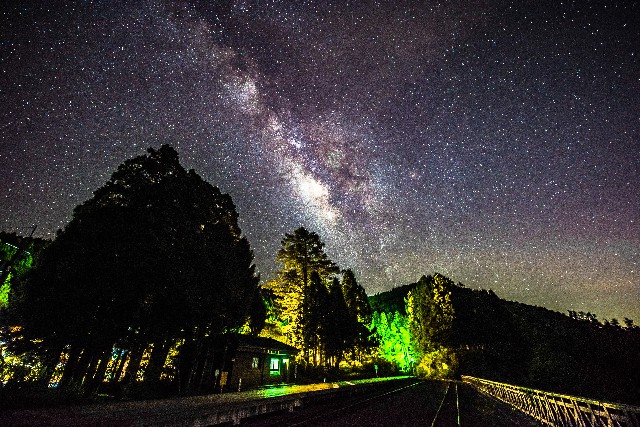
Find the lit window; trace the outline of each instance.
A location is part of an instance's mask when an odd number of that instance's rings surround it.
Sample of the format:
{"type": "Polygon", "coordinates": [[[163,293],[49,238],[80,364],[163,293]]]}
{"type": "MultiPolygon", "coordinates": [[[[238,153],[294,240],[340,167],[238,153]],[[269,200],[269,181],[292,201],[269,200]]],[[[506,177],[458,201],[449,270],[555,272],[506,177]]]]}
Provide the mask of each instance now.
{"type": "Polygon", "coordinates": [[[270,370],[273,371],[279,371],[279,359],[275,358],[272,358],[270,364],[270,370]]]}
{"type": "Polygon", "coordinates": [[[258,368],[259,366],[259,358],[257,357],[253,357],[252,364],[252,368],[258,368]]]}

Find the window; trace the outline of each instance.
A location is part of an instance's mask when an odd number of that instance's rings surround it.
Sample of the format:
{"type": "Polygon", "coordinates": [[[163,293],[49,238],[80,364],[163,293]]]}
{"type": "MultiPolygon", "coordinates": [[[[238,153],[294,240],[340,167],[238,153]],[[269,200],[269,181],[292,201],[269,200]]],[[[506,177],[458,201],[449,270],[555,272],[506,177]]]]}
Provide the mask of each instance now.
{"type": "Polygon", "coordinates": [[[253,357],[252,362],[252,368],[259,368],[259,358],[257,357],[253,357]]]}
{"type": "Polygon", "coordinates": [[[273,371],[279,371],[279,359],[275,358],[272,358],[270,364],[270,370],[273,371]]]}

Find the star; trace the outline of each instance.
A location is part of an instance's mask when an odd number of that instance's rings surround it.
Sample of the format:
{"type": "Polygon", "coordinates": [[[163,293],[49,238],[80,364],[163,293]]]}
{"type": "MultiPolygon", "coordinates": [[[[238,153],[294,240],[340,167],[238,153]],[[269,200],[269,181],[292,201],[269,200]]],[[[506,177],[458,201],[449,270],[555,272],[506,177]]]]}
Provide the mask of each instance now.
{"type": "Polygon", "coordinates": [[[640,164],[637,80],[640,70],[637,48],[640,29],[631,19],[634,5],[572,5],[549,1],[527,5],[506,0],[493,3],[368,5],[347,2],[333,4],[172,1],[90,3],[73,1],[60,6],[35,2],[3,6],[0,75],[0,198],[2,229],[17,232],[37,223],[39,236],[51,238],[70,221],[74,207],[91,197],[121,162],[167,142],[176,148],[183,164],[232,196],[263,280],[268,280],[277,267],[274,260],[281,238],[301,225],[320,234],[332,259],[343,268],[352,268],[370,294],[415,281],[422,275],[438,272],[470,287],[494,289],[499,296],[564,312],[571,309],[596,313],[602,318],[640,318],[640,226],[640,164]]]}

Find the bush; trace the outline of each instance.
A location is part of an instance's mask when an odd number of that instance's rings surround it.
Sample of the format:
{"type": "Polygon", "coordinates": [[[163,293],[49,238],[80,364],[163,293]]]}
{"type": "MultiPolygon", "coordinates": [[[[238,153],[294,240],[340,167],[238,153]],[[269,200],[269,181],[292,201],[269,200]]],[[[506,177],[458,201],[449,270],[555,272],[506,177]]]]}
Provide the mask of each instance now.
{"type": "Polygon", "coordinates": [[[417,367],[417,375],[421,377],[432,379],[436,379],[453,378],[456,374],[458,366],[458,360],[456,354],[451,349],[445,348],[439,348],[439,349],[423,355],[417,367]]]}

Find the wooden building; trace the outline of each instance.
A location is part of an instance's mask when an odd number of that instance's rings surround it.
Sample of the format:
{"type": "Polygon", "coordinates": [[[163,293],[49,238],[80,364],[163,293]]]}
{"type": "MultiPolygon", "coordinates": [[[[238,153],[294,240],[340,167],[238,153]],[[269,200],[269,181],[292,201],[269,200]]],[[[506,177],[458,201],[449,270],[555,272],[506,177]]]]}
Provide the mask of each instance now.
{"type": "Polygon", "coordinates": [[[237,391],[266,385],[293,382],[295,378],[295,371],[294,360],[298,350],[293,347],[273,339],[239,334],[231,334],[223,336],[224,344],[215,346],[218,350],[215,359],[215,383],[225,391],[237,391]]]}

